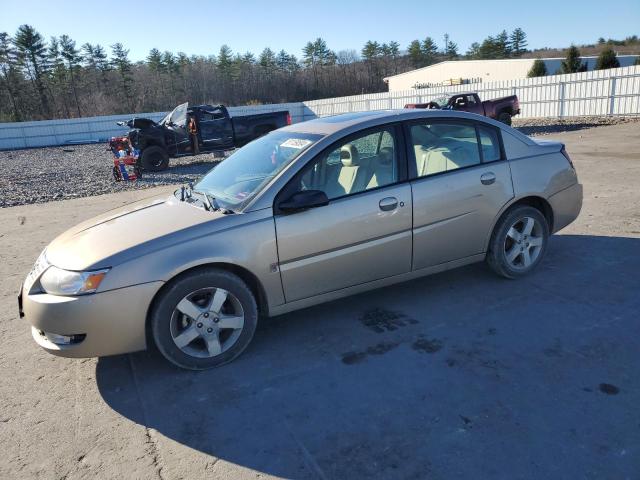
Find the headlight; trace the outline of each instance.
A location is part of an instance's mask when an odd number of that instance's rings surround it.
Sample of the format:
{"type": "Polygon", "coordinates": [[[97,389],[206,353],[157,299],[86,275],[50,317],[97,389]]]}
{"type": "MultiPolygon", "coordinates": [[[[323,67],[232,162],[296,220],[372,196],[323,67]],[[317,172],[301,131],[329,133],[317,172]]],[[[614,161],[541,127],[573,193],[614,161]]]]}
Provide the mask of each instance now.
{"type": "Polygon", "coordinates": [[[95,271],[77,272],[64,270],[51,265],[44,273],[39,280],[44,292],[55,295],[80,295],[94,293],[97,289],[104,278],[109,269],[104,269],[95,271]]]}

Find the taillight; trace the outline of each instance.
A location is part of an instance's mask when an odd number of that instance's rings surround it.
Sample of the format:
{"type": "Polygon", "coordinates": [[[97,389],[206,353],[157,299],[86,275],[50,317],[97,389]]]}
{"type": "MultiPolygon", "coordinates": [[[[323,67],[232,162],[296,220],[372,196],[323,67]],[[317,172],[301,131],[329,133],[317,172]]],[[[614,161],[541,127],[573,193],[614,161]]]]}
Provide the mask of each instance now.
{"type": "Polygon", "coordinates": [[[290,113],[287,113],[286,119],[286,123],[287,125],[291,125],[292,123],[292,121],[290,113]]]}
{"type": "Polygon", "coordinates": [[[563,144],[561,151],[562,154],[567,160],[573,169],[575,170],[575,168],[569,155],[565,148],[565,147],[563,144]]]}

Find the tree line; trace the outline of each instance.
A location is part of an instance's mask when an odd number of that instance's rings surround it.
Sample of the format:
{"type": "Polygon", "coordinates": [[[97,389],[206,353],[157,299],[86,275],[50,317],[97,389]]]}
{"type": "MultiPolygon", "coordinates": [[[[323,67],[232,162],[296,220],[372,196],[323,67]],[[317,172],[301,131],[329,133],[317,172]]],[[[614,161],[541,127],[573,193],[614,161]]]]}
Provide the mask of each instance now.
{"type": "Polygon", "coordinates": [[[152,49],[144,60],[133,62],[129,56],[129,50],[119,42],[107,47],[90,43],[79,45],[67,35],[46,39],[31,25],[21,25],[13,35],[0,31],[0,122],[64,118],[139,112],[167,111],[182,102],[236,105],[291,102],[321,98],[385,91],[384,77],[433,64],[447,59],[470,58],[505,58],[518,57],[527,51],[526,33],[520,28],[488,37],[480,43],[473,43],[466,54],[459,54],[457,45],[447,34],[439,45],[432,37],[413,41],[403,50],[398,42],[381,43],[370,40],[359,50],[333,51],[321,37],[307,42],[300,58],[284,50],[274,51],[267,47],[260,54],[235,52],[227,45],[223,45],[215,55],[190,55],[152,49]]]}
{"type": "MultiPolygon", "coordinates": [[[[567,51],[566,56],[562,62],[560,68],[555,72],[548,72],[544,61],[538,58],[534,62],[528,73],[528,77],[534,77],[545,76],[551,73],[556,74],[566,74],[582,72],[589,70],[586,62],[582,62],[580,50],[575,45],[571,45],[567,51]]],[[[610,46],[606,46],[599,54],[596,60],[595,70],[600,70],[621,67],[615,52],[610,46]]],[[[640,56],[635,60],[635,65],[640,65],[640,56]]]]}

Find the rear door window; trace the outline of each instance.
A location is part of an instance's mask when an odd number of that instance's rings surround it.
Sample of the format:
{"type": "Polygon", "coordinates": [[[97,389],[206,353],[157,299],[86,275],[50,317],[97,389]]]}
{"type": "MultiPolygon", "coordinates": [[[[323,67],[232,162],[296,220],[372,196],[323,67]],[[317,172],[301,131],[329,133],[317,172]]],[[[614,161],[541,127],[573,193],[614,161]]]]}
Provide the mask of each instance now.
{"type": "Polygon", "coordinates": [[[476,132],[474,125],[452,122],[427,122],[419,124],[415,124],[410,127],[410,134],[415,156],[417,176],[422,177],[476,165],[481,163],[476,132]]]}

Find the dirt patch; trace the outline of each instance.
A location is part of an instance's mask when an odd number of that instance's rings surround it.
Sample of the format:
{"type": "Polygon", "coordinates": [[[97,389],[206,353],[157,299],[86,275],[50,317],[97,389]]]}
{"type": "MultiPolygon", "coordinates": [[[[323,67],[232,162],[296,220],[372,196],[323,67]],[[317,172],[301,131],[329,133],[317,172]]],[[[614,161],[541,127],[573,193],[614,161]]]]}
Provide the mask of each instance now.
{"type": "Polygon", "coordinates": [[[386,331],[394,331],[401,327],[418,323],[418,321],[400,312],[397,312],[377,307],[364,313],[359,320],[363,325],[377,333],[383,333],[386,331]]]}
{"type": "Polygon", "coordinates": [[[359,363],[365,360],[368,356],[373,355],[382,355],[396,348],[400,344],[398,343],[383,342],[367,348],[366,350],[358,352],[348,352],[342,355],[342,362],[348,365],[359,363]]]}
{"type": "Polygon", "coordinates": [[[438,339],[431,339],[422,337],[415,341],[412,345],[412,349],[420,353],[435,353],[441,350],[443,346],[443,342],[438,339]]]}
{"type": "Polygon", "coordinates": [[[605,383],[601,383],[599,386],[599,390],[603,393],[607,394],[608,395],[617,395],[620,391],[620,389],[616,386],[611,384],[605,383]]]}

